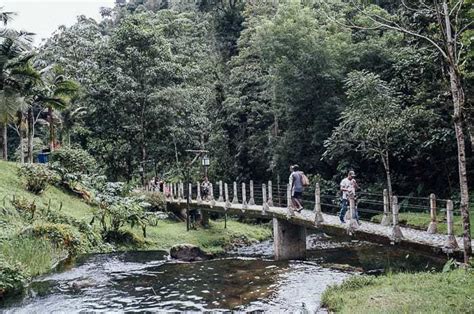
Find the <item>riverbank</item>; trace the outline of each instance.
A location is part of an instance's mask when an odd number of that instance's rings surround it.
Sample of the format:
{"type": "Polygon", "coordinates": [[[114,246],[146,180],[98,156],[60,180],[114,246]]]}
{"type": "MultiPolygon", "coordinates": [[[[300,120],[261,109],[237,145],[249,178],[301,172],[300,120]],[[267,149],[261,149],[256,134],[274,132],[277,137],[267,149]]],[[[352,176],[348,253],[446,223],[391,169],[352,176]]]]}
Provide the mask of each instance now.
{"type": "Polygon", "coordinates": [[[355,276],[348,279],[341,284],[329,287],[322,295],[322,305],[331,311],[339,313],[466,313],[474,308],[474,269],[471,268],[467,270],[457,269],[452,271],[439,273],[431,272],[389,274],[377,277],[371,276],[355,276]]]}
{"type": "Polygon", "coordinates": [[[152,250],[167,250],[175,244],[188,243],[196,245],[211,253],[221,253],[234,243],[249,243],[271,238],[271,230],[268,226],[244,224],[230,219],[225,230],[223,221],[211,221],[209,228],[199,228],[186,232],[186,224],[165,219],[156,221],[156,224],[147,226],[147,238],[143,237],[141,228],[124,227],[123,231],[132,233],[134,242],[115,244],[103,240],[100,225],[90,223],[97,209],[69,192],[51,185],[40,196],[27,192],[17,173],[18,164],[0,161],[0,248],[0,300],[22,292],[26,284],[34,277],[48,272],[60,261],[64,258],[81,254],[117,251],[152,250]]]}
{"type": "MultiPolygon", "coordinates": [[[[423,230],[427,230],[431,220],[430,214],[422,212],[403,212],[399,214],[399,221],[401,226],[405,226],[416,229],[423,230]]],[[[457,215],[453,217],[453,231],[456,236],[463,236],[463,229],[462,220],[461,216],[457,215]]],[[[437,221],[437,232],[441,234],[447,234],[447,226],[446,222],[445,215],[438,214],[437,221]]],[[[372,217],[371,220],[373,222],[380,223],[383,217],[383,214],[379,214],[372,217]]],[[[474,218],[474,207],[471,207],[470,212],[470,216],[474,218]]],[[[471,237],[474,237],[474,228],[471,228],[471,237]]]]}

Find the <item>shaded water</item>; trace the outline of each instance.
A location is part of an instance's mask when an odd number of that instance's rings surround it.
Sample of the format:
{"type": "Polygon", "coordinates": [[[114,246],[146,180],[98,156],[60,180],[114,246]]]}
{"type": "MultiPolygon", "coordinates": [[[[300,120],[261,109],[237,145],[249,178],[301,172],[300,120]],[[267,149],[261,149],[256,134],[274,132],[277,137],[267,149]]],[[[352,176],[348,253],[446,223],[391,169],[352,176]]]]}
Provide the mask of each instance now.
{"type": "Polygon", "coordinates": [[[408,251],[402,251],[396,247],[385,247],[364,242],[354,242],[344,238],[330,238],[322,234],[308,236],[308,257],[306,261],[277,262],[272,260],[272,242],[268,241],[248,247],[237,249],[229,253],[229,257],[205,262],[183,263],[167,260],[166,252],[137,252],[90,255],[77,259],[73,265],[65,265],[55,273],[39,278],[33,282],[26,297],[2,311],[8,313],[27,313],[97,311],[111,312],[126,311],[227,311],[310,312],[325,311],[320,309],[320,296],[328,285],[341,282],[346,278],[360,272],[379,272],[384,269],[401,270],[414,270],[439,269],[445,260],[408,251]]]}

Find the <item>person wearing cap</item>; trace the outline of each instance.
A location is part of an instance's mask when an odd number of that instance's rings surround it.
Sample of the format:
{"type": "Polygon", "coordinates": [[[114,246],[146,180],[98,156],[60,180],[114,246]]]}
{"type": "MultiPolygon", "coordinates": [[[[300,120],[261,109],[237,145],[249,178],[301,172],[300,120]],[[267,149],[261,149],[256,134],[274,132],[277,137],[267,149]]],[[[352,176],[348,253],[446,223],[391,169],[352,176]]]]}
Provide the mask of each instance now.
{"type": "Polygon", "coordinates": [[[349,205],[349,197],[355,197],[355,192],[357,188],[359,188],[355,179],[355,172],[351,170],[351,171],[348,172],[348,176],[341,181],[340,185],[340,189],[342,193],[341,204],[341,209],[339,215],[339,216],[341,223],[345,223],[344,219],[347,209],[349,205]]]}

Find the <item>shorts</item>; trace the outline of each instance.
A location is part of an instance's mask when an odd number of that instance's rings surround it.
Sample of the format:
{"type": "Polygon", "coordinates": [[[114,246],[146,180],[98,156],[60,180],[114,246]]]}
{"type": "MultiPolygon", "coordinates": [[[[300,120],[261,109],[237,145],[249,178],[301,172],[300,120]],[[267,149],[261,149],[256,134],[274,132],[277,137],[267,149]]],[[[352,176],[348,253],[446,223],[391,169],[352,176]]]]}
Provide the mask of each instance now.
{"type": "Polygon", "coordinates": [[[295,192],[297,191],[293,192],[292,198],[298,199],[302,199],[302,196],[303,192],[295,192]]]}

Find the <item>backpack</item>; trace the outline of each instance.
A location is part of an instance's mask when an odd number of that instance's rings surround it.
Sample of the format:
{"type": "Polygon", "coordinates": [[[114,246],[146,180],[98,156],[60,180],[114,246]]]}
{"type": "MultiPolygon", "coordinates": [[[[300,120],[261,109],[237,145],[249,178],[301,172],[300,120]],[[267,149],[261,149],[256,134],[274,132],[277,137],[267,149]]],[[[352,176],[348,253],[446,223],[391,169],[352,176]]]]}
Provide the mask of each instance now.
{"type": "Polygon", "coordinates": [[[310,182],[307,176],[303,173],[301,173],[301,177],[302,185],[305,186],[309,186],[310,184],[310,182]]]}

